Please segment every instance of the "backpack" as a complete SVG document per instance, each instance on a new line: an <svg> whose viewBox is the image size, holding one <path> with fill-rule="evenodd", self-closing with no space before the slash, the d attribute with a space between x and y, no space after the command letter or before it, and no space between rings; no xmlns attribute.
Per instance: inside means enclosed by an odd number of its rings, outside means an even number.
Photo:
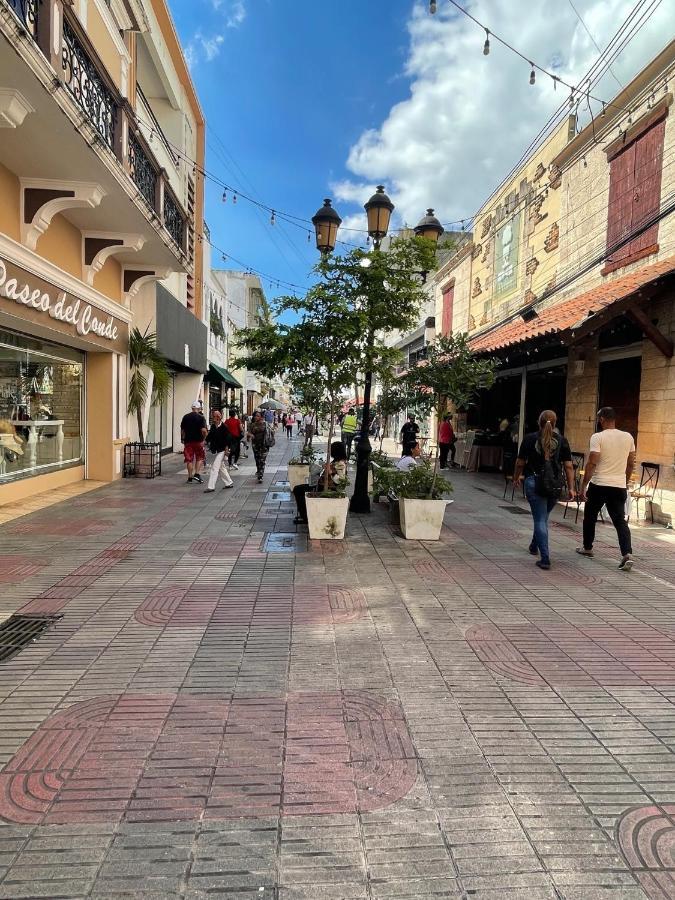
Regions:
<svg viewBox="0 0 675 900"><path fill-rule="evenodd" d="M535 493L539 496L551 499L560 499L565 484L560 457L562 445L562 439L560 438L552 458L544 461L542 471L535 475Z"/></svg>
<svg viewBox="0 0 675 900"><path fill-rule="evenodd" d="M265 449L269 449L274 446L276 441L274 432L271 426L267 424L265 429L265 433L264 437L263 442Z"/></svg>

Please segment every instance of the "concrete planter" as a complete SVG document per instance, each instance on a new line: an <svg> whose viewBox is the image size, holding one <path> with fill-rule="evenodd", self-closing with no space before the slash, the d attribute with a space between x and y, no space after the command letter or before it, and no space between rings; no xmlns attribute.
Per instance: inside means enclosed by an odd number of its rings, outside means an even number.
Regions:
<svg viewBox="0 0 675 900"><path fill-rule="evenodd" d="M308 464L288 464L288 479L291 492L296 486L306 484L308 477L309 479L310 468Z"/></svg>
<svg viewBox="0 0 675 900"><path fill-rule="evenodd" d="M327 540L332 539L339 540L344 538L349 502L348 498L333 498L311 497L306 498L309 535L311 539Z"/></svg>
<svg viewBox="0 0 675 900"><path fill-rule="evenodd" d="M412 540L439 540L446 506L446 500L412 499L400 499L400 517L401 529L405 538Z"/></svg>

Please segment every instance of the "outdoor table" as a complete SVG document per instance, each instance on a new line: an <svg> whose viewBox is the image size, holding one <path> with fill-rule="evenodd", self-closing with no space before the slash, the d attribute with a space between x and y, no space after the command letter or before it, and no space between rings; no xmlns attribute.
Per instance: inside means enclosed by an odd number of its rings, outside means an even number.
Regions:
<svg viewBox="0 0 675 900"><path fill-rule="evenodd" d="M474 443L471 450L467 467L467 471L474 472L478 471L483 467L487 467L501 469L503 465L503 447L491 445L478 445Z"/></svg>

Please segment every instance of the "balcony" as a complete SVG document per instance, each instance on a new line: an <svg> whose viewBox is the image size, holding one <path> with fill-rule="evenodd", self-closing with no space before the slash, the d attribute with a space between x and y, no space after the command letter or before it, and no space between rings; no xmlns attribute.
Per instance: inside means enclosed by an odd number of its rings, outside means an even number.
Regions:
<svg viewBox="0 0 675 900"><path fill-rule="evenodd" d="M187 214L169 184L167 171L154 154L141 131L141 125L128 101L123 97L110 77L80 23L68 6L61 7L60 0L0 0L0 4L8 7L19 22L23 35L28 36L55 70L59 84L65 88L95 131L100 142L115 158L119 166L136 187L140 198L147 209L163 226L165 241L186 264L187 258ZM165 149L172 160L177 158L155 120L153 127L162 140L162 157ZM56 53L51 41L56 25L60 24L60 52ZM58 5L61 14L54 14ZM144 101L151 116L149 104Z"/></svg>

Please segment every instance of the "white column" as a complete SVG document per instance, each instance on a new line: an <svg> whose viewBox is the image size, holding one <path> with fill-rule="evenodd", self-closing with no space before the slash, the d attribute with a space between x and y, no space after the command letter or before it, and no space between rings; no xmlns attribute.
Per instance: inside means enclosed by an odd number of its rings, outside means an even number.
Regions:
<svg viewBox="0 0 675 900"><path fill-rule="evenodd" d="M518 446L521 444L524 436L525 422L526 394L527 368L524 366L521 376L521 389L520 398L519 421Z"/></svg>

